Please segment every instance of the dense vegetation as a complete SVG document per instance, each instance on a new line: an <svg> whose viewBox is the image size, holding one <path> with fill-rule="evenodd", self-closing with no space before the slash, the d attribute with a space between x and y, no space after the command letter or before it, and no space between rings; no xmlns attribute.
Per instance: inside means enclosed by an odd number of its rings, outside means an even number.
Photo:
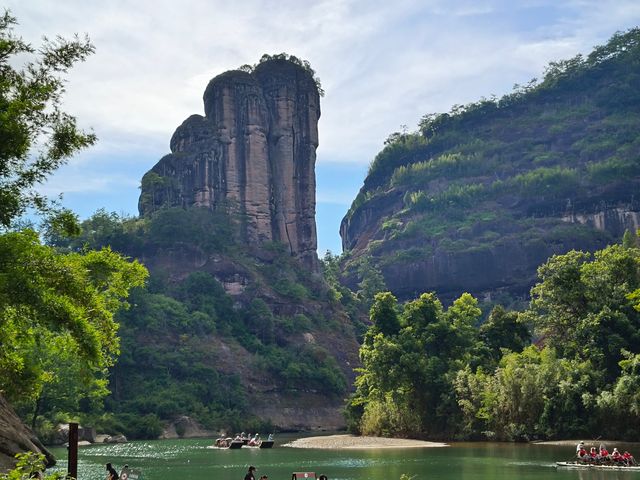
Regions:
<svg viewBox="0 0 640 480"><path fill-rule="evenodd" d="M382 270L389 285L398 284L393 272L433 256L457 258L479 258L483 253L498 256L516 244L531 254L531 262L520 259L513 266L526 271L519 293L524 295L534 280L534 268L550 255L574 248L594 250L618 240L623 231L595 226L575 218L617 208L637 211L640 168L640 30L636 28L613 36L607 44L596 48L590 55L550 64L541 81L534 80L502 98L490 98L466 105L455 105L449 113L425 115L416 132L396 132L389 137L384 148L372 162L364 185L343 221L343 238L354 255L346 262L349 277L359 279L357 260L364 255ZM424 285L412 284L413 291L423 291ZM464 288L464 277L457 282Z"/></svg>
<svg viewBox="0 0 640 480"><path fill-rule="evenodd" d="M153 263L166 252L184 252L205 257L215 255L243 269L250 285L241 298L231 298L211 271L186 268L178 275L159 266L152 267L148 289L134 289L130 298L131 307L116 317L120 325L121 355L109 376L110 393L105 402L106 413L92 405L84 405L83 415L87 422L111 432L122 432L133 438L158 436L164 423L187 413L210 429L253 430L269 426L248 414L249 401L259 401L259 392L248 390L247 378L262 378L270 387L292 395L300 391L318 391L329 397L341 398L346 392L347 382L333 355L319 344L299 341L304 333L353 336L352 327L331 317L336 312L330 307L314 308L314 301L338 306L343 295L327 286L321 277L310 277L280 244L266 245L263 261L249 255L237 238L237 225L229 215L198 208L161 210L146 218L120 218L117 214L100 211L81 224L82 233L73 239L51 236L48 240L62 250L75 251L106 246ZM298 313L273 313L273 297L280 302L309 306ZM48 418L70 413L52 403L41 407ZM350 292L344 291L344 302L355 302Z"/></svg>
<svg viewBox="0 0 640 480"><path fill-rule="evenodd" d="M640 377L640 249L628 235L625 245L613 245L593 254L576 251L554 256L538 269L538 282L531 291L531 302L525 311L509 311L497 306L483 323L476 299L465 293L446 310L432 292L400 306L390 292L377 294L370 313L372 324L366 334L360 353L363 366L356 381L357 390L347 405L351 428L364 434L392 435L437 438L521 440L599 436L637 441L640 416L638 389Z"/></svg>

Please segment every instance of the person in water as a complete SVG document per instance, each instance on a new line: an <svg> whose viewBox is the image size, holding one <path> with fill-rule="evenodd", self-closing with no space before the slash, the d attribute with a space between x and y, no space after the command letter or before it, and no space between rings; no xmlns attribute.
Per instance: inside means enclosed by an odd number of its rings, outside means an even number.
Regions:
<svg viewBox="0 0 640 480"><path fill-rule="evenodd" d="M251 465L253 466L250 466L247 473L244 478L244 480L256 480L254 474L255 471L257 470L255 466Z"/></svg>

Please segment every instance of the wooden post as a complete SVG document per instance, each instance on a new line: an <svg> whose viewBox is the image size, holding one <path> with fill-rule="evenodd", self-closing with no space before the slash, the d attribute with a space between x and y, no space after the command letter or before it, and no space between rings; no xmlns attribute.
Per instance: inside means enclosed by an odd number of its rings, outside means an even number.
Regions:
<svg viewBox="0 0 640 480"><path fill-rule="evenodd" d="M78 423L69 423L68 454L68 473L67 477L70 478L77 479L78 455Z"/></svg>

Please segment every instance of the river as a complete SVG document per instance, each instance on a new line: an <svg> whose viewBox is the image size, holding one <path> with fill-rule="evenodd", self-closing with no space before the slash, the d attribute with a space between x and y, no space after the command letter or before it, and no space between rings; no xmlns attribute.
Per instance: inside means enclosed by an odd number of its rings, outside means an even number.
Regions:
<svg viewBox="0 0 640 480"><path fill-rule="evenodd" d="M270 480L290 480L293 471L308 471L327 475L330 480L399 480L403 473L418 479L458 480L569 479L590 480L640 479L640 472L612 472L565 470L555 468L555 462L571 459L575 447L526 444L496 443L452 443L450 447L364 450L327 450L290 448L281 445L297 437L279 435L273 449L255 449L223 450L207 448L213 441L209 439L193 439L146 441L133 441L126 444L79 447L78 480L105 480L105 463L111 462L118 471L126 464L141 471L141 480L242 480L250 464L258 468L256 478L266 473ZM58 460L58 468L66 470L66 449L52 449ZM640 446L623 446L638 455ZM607 445L611 450L617 445Z"/></svg>

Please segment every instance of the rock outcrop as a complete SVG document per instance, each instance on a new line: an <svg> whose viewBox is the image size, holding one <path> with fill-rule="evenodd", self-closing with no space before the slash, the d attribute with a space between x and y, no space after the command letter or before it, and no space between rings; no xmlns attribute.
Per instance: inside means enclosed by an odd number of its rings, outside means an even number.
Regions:
<svg viewBox="0 0 640 480"><path fill-rule="evenodd" d="M55 458L41 443L30 429L24 425L4 397L0 394L0 472L15 467L15 454L28 451L45 454L47 465L51 466L55 464Z"/></svg>
<svg viewBox="0 0 640 480"><path fill-rule="evenodd" d="M317 269L317 240L315 220L315 165L318 134L317 124L320 116L319 94L313 75L302 66L284 59L263 61L249 73L245 71L228 71L211 80L203 95L205 116L191 115L175 132L170 143L171 153L162 158L143 178L139 203L140 215L147 215L164 206L196 206L229 211L239 219L243 240L250 245L259 245L268 242L284 243L292 254L313 270Z"/></svg>

